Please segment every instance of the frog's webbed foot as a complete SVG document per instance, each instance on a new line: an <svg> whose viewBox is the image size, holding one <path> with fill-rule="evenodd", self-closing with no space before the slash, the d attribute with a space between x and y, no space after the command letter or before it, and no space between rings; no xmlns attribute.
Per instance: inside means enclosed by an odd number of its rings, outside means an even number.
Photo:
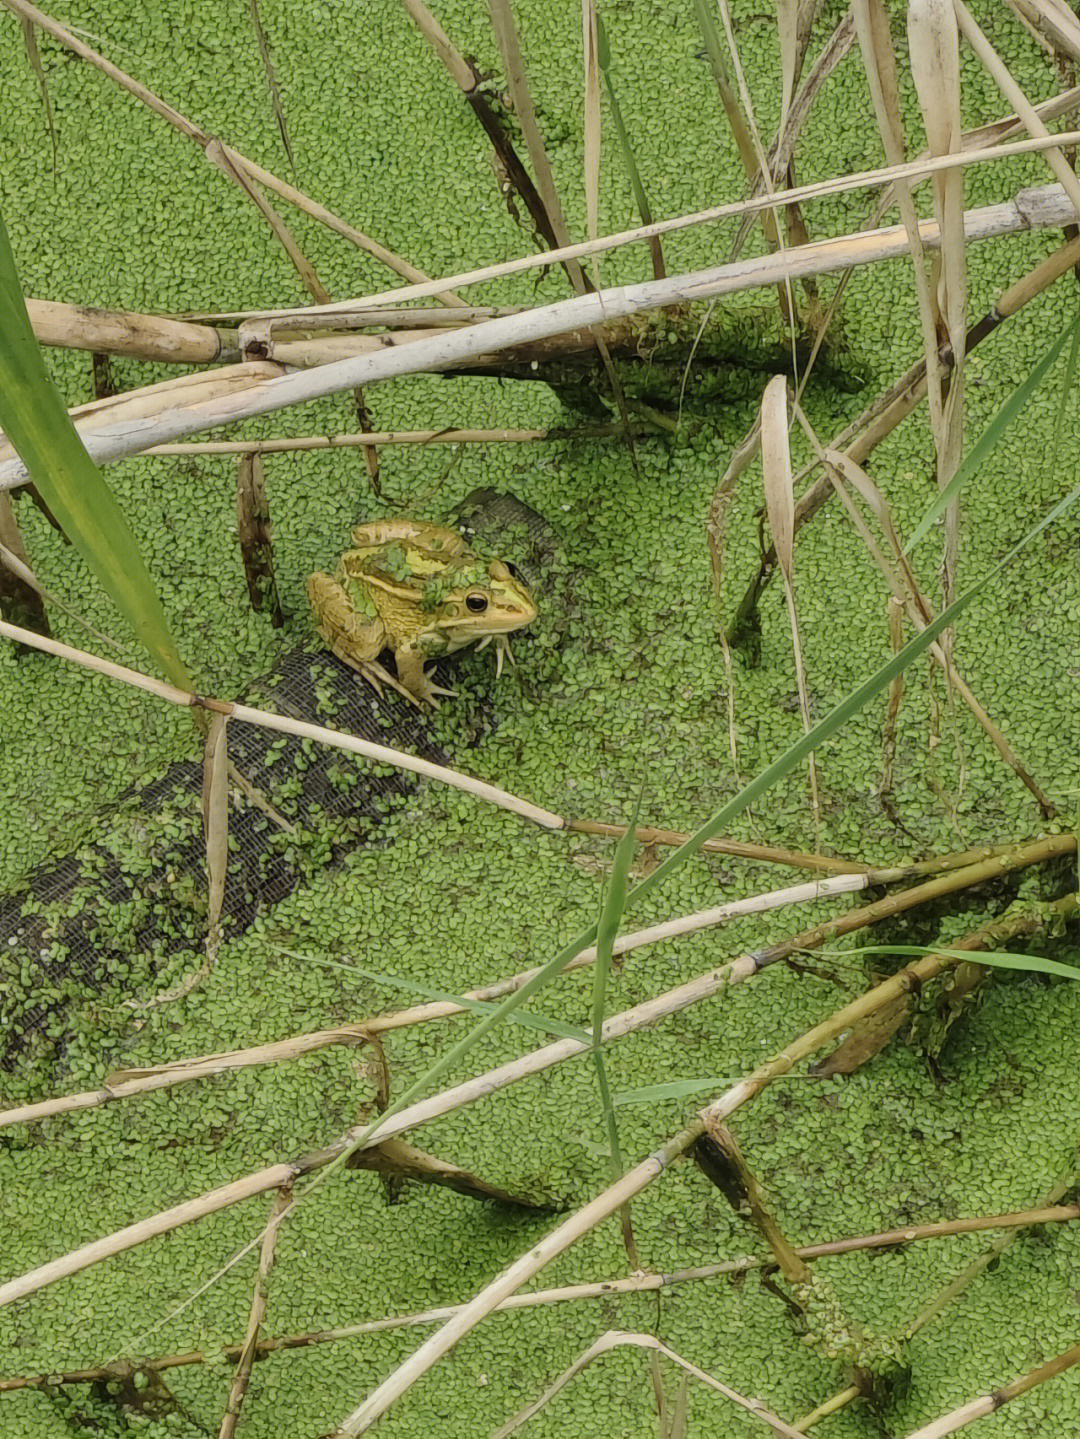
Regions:
<svg viewBox="0 0 1080 1439"><path fill-rule="evenodd" d="M394 655L399 679L409 693L414 703L427 705L432 708L438 708L438 695L456 697L457 691L437 685L426 675L424 668L426 656L416 649L403 648Z"/></svg>

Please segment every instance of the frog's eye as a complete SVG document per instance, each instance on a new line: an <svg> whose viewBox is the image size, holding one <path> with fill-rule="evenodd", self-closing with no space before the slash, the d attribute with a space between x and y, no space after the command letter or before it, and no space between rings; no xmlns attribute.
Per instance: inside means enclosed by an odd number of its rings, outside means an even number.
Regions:
<svg viewBox="0 0 1080 1439"><path fill-rule="evenodd" d="M485 612L489 603L488 596L479 590L472 590L465 594L465 604L467 609L474 614L481 614Z"/></svg>

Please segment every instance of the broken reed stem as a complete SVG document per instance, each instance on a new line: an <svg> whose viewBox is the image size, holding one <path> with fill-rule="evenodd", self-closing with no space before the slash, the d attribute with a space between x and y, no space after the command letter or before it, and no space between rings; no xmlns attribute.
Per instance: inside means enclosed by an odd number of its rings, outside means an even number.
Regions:
<svg viewBox="0 0 1080 1439"><path fill-rule="evenodd" d="M248 1388L258 1342L258 1337L267 1304L269 1275L273 1265L279 1227L292 1198L292 1184L286 1184L277 1192L264 1234L246 1334L238 1356L236 1370L219 1432L219 1439L234 1439L239 1420L241 1407Z"/></svg>
<svg viewBox="0 0 1080 1439"><path fill-rule="evenodd" d="M782 848L720 838L707 840L701 847L703 852L720 853L742 858L807 870L846 875L872 873L872 867L844 858L789 850ZM686 833L640 826L635 829L635 836L642 845L681 846L691 837ZM570 819L565 822L565 828L572 832L620 839L626 832L626 826L588 820Z"/></svg>
<svg viewBox="0 0 1080 1439"><path fill-rule="evenodd" d="M908 1434L905 1439L941 1439L977 1419L991 1415L1013 1399L1060 1374L1080 1361L1080 1344L1076 1344L1055 1357L989 1394L971 1401L950 1413Z"/></svg>
<svg viewBox="0 0 1080 1439"><path fill-rule="evenodd" d="M197 145L211 158L209 148L215 139L139 82L135 80L52 18L25 0L0 0L5 7L50 35L70 51L95 67ZM260 184L272 190L406 279L418 283L429 283L429 278L423 272L339 218L327 209L231 147L221 145L226 157ZM433 292L443 304L458 305L463 303L444 286Z"/></svg>
<svg viewBox="0 0 1080 1439"><path fill-rule="evenodd" d="M404 752L377 745L346 733L238 704L188 692L155 678L1 621L0 636L23 643L152 694L172 704L206 710L249 724L330 745L378 763L422 775L513 812L546 828L557 830L565 828L562 818L496 787L458 772Z"/></svg>
<svg viewBox="0 0 1080 1439"><path fill-rule="evenodd" d="M148 455L173 456L262 454L358 447L376 447L405 445L486 444L573 441L609 437L622 433L623 426L609 422L572 428L558 426L536 429L461 429L447 428L405 431L373 431L325 436L303 436L265 440L210 441L159 445L144 452Z"/></svg>
<svg viewBox="0 0 1080 1439"><path fill-rule="evenodd" d="M99 464L114 461L197 432L400 376L457 368L478 356L673 305L901 257L908 253L909 241L902 225L794 247L777 254L572 297L514 315L419 338L409 344L358 355L309 369L251 380L240 391L182 405L171 405L136 427L126 421L77 428L89 453ZM1021 192L1013 201L965 212L966 242L1073 222L1076 210L1060 186ZM0 489L26 483L26 468L17 456L0 462ZM935 249L940 239L936 221L923 221L920 229L925 247Z"/></svg>
<svg viewBox="0 0 1080 1439"><path fill-rule="evenodd" d="M840 451L859 464L918 407L927 394L925 358L920 360L823 448ZM967 331L965 357L1009 318L1040 295L1080 261L1080 238L1068 241L1008 288L988 313ZM778 565L775 547L769 544L727 630L728 644L735 644ZM796 505L794 527L796 535L836 492L827 474L819 478L803 494ZM820 465L816 457L795 476L795 484L807 479ZM940 351L941 366L948 371L953 365L952 350L946 343Z"/></svg>
<svg viewBox="0 0 1080 1439"><path fill-rule="evenodd" d="M988 1216L944 1220L795 1248L798 1258L809 1260L875 1249L903 1247L911 1243L999 1229L1008 1231L1039 1225L1071 1222L1080 1219L1080 1204L1068 1204ZM644 1272L627 1277L570 1285L511 1296L493 1312L503 1312L617 1295L657 1292L677 1285L748 1273L772 1263L758 1255L747 1255L724 1261L666 1273ZM256 1341L253 1359L256 1363L277 1354L399 1328L417 1327L443 1321L456 1315L463 1305L445 1305L403 1315L390 1316L346 1326L271 1337ZM0 1394L26 1389L108 1381L116 1376L116 1367L106 1364L79 1369L0 1379ZM148 1373L217 1362L237 1362L243 1351L243 1344L232 1344L213 1351L193 1350L138 1361L137 1372Z"/></svg>
<svg viewBox="0 0 1080 1439"><path fill-rule="evenodd" d="M382 1382L335 1430L333 1439L352 1439L368 1430L393 1403L495 1308L550 1262L656 1180L674 1159L686 1151L706 1130L709 1123L721 1122L757 1096L772 1080L791 1071L794 1065L859 1021L912 992L956 961L943 956L931 955L904 968L805 1033L698 1113L695 1120L530 1249L487 1286ZM985 926L952 947L975 952L1021 934L1035 933L1047 925L1050 916L1075 918L1079 904L1074 894L1036 912L1011 915Z"/></svg>
<svg viewBox="0 0 1080 1439"><path fill-rule="evenodd" d="M102 1088L44 1100L0 1111L0 1129L19 1123L37 1122L60 1114L94 1108L137 1094L204 1079L242 1068L291 1061L318 1050L337 1045L363 1045L374 1036L402 1028L466 1014L464 1007L451 1001L435 1001L333 1028L298 1034L286 1039L235 1051L197 1056L143 1069L124 1069L109 1076ZM744 913L761 912L789 903L804 902L875 885L908 881L988 862L1017 848L1016 843L967 851L905 866L874 870L847 877L852 883L796 886L752 897L617 937L613 953L619 956L644 945L695 930ZM520 989L539 972L535 967L467 992L463 998L484 1002L494 1001ZM567 964L567 971L586 966L595 960L595 946L590 946ZM671 836L668 842L682 843L680 836ZM610 829L622 833L622 827L611 825Z"/></svg>
<svg viewBox="0 0 1080 1439"><path fill-rule="evenodd" d="M1008 1226L988 1247L958 1273L896 1336L905 1344L968 1290L975 1281L992 1263L996 1263L1027 1225ZM1068 1174L1059 1178L1043 1196L1038 1207L1028 1213L1038 1215L1060 1207L1059 1202L1067 1194L1075 1191L1080 1174L1075 1167ZM845 1390L834 1396L819 1408L822 1412L835 1412L862 1395ZM805 1427L811 1427L807 1416L798 1422ZM1029 1225L1042 1223L1039 1218L1030 1218ZM977 969L976 964L959 967Z"/></svg>
<svg viewBox="0 0 1080 1439"><path fill-rule="evenodd" d="M289 1162L269 1166L125 1227L0 1285L0 1307L158 1236L329 1165L360 1147L371 1147L588 1051L592 1040L562 1039L399 1110L374 1128L366 1123L353 1127L328 1146ZM608 1019L603 1026L603 1043L652 1025L732 985L749 980L767 966L947 894L1076 851L1076 835L1051 836L1013 849L1010 853L952 872L821 924L783 942L753 952ZM799 1050L806 1036L779 1058L786 1061L775 1073L787 1073L796 1059L829 1041L856 1019L906 991L902 976L921 970L917 964L870 992L877 1000L863 996L808 1033L814 1037L809 1049ZM952 948L978 949L990 938L1038 930L1052 913L1074 913L1077 899L1071 897L1030 916L1014 914ZM667 1145L582 1212L604 1217L605 1210L594 1208L614 1195L613 1213L666 1166ZM767 1085L774 1072L765 1065L728 1094L741 1096L733 1109ZM668 1158L676 1156L704 1132L704 1122L676 1138ZM954 962L937 956L927 976ZM593 1226L587 1222L573 1237Z"/></svg>
<svg viewBox="0 0 1080 1439"><path fill-rule="evenodd" d="M654 1361L657 1355L662 1355L701 1382L757 1418L783 1439L807 1439L804 1434L775 1415L759 1399L746 1397L684 1358L652 1335L608 1330L582 1354L534 1401L519 1411L492 1435L490 1439L507 1439L544 1407L597 1358L619 1347L630 1346L646 1350Z"/></svg>
<svg viewBox="0 0 1080 1439"><path fill-rule="evenodd" d="M338 315L358 310L432 297L434 286L467 286L538 268L545 268L558 261L583 258L680 230L746 216L800 202L832 197L867 188L878 188L899 179L922 180L940 172L1080 142L1080 131L1069 131L1047 138L1036 137L994 145L954 155L921 158L898 166L889 166L773 191L767 195L731 202L549 251L539 251L530 255L453 275L443 279L370 294L331 306L328 313ZM284 307L276 309L210 311L215 320L293 319L311 325L323 313L319 307ZM1080 102L1080 87L1059 98L1073 108ZM761 283L775 285L783 273Z"/></svg>

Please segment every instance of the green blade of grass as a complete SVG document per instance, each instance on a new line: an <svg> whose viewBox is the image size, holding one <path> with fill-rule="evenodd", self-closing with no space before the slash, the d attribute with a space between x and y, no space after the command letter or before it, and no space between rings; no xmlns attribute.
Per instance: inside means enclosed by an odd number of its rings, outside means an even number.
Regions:
<svg viewBox="0 0 1080 1439"><path fill-rule="evenodd" d="M745 1078L745 1073L736 1076L696 1078L665 1082L616 1093L613 1099L615 1108L689 1097L702 1092L716 1093L721 1087L738 1083ZM782 1076L775 1076L771 1082L781 1078L787 1080L817 1080L818 1076L790 1073Z"/></svg>
<svg viewBox="0 0 1080 1439"><path fill-rule="evenodd" d="M936 495L904 548L904 554L909 555L960 492L963 486L985 461L997 442L1023 409L1059 356L1066 343L1080 334L1080 315L1053 342L1028 375L1005 401L956 470L946 487Z"/></svg>
<svg viewBox="0 0 1080 1439"><path fill-rule="evenodd" d="M465 1010L484 1015L494 1011L494 1003L435 988L414 980L383 972L369 970L355 963L341 962L271 946L280 954L286 957L359 976L371 982L402 990L432 1001L454 1004ZM510 1021L540 1032L574 1040L588 1046L592 1043L588 1030L558 1019L529 1012L517 1012L510 1017Z"/></svg>
<svg viewBox="0 0 1080 1439"><path fill-rule="evenodd" d="M641 807L640 795L633 815L616 847L611 877L603 899L597 927L597 957L594 965L591 1025L592 1030L591 1045L601 1102L603 1120L607 1133L613 1179L620 1177L623 1169L620 1146L611 1093L602 1053L603 1037L602 1033L607 985L612 967L614 946L621 924L627 901L630 868L636 848L636 833Z"/></svg>
<svg viewBox="0 0 1080 1439"><path fill-rule="evenodd" d="M1034 540L1080 499L1080 484L1064 497L1015 544L997 565L949 605L905 646L835 706L833 710L739 791L650 874L626 895L625 909L651 894L691 857L800 764L919 657L948 626L952 625L974 599ZM553 956L522 987L506 998L457 1043L447 1048L435 1063L368 1125L308 1184L307 1193L323 1182L381 1127L388 1119L428 1091L439 1079L458 1065L482 1039L555 978L578 954L598 938L598 924L594 922Z"/></svg>
<svg viewBox="0 0 1080 1439"><path fill-rule="evenodd" d="M845 957L851 955L893 955L903 957L919 957L940 956L1001 969L1041 973L1071 980L1080 980L1080 968L1039 956L1026 955L1018 952L994 950L963 950L940 946L890 945L861 946L841 951L816 951L817 955L829 953L836 957Z"/></svg>
<svg viewBox="0 0 1080 1439"><path fill-rule="evenodd" d="M35 485L66 534L164 674L183 690L193 687L172 638L159 597L124 514L85 449L69 417L67 407L48 374L27 313L6 228L0 218L0 425L26 466Z"/></svg>
<svg viewBox="0 0 1080 1439"><path fill-rule="evenodd" d="M653 223L652 212L617 98L615 89L607 35L601 19L598 13L596 17L597 37L597 58L608 94L611 119L623 163L632 188L642 224L647 226ZM651 254L654 278L663 278L666 273L659 236L651 236L648 242Z"/></svg>

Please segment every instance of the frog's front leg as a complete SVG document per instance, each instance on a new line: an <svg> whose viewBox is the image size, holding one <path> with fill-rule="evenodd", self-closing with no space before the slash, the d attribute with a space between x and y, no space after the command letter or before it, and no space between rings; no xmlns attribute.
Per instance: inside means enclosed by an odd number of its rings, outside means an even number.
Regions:
<svg viewBox="0 0 1080 1439"><path fill-rule="evenodd" d="M457 692L434 684L425 673L424 668L426 662L430 657L417 647L406 645L395 650L395 662L399 681L411 695L417 703L424 703L434 708L438 707L438 695L456 696Z"/></svg>
<svg viewBox="0 0 1080 1439"><path fill-rule="evenodd" d="M316 618L318 631L337 657L361 674L381 694L381 683L404 692L403 688L378 662L378 656L387 643L387 635L384 623L377 613L366 615L358 613L349 592L332 576L320 572L310 576L307 583L308 597Z"/></svg>

